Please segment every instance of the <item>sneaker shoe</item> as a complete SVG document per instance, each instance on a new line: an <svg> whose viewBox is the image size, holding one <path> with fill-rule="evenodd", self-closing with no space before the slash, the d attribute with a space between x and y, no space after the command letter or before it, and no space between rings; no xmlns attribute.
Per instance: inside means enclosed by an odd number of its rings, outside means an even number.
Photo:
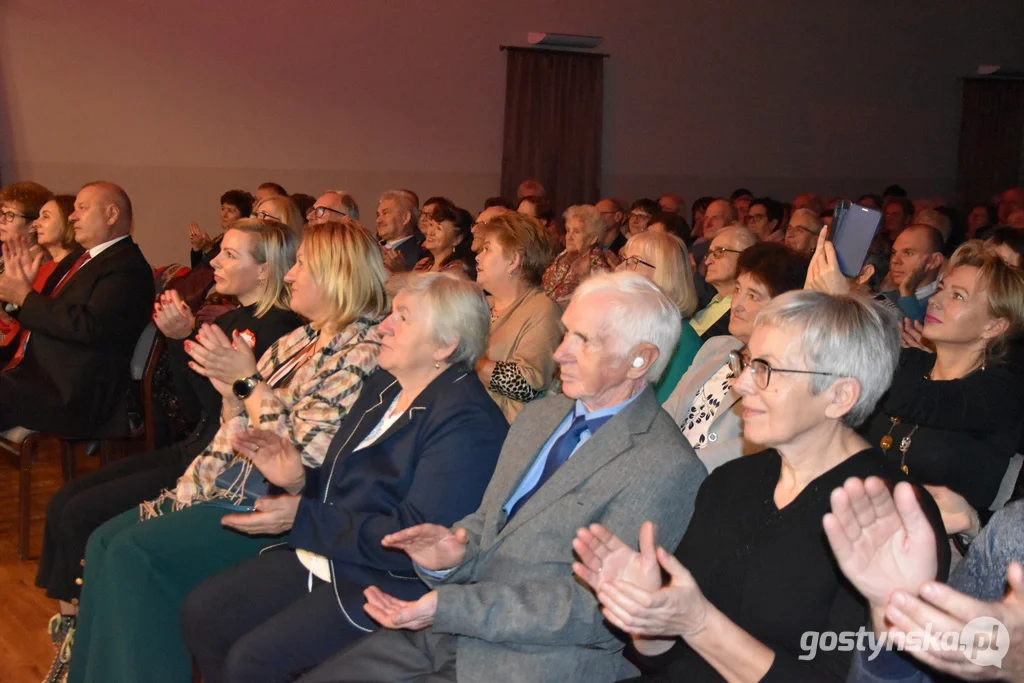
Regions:
<svg viewBox="0 0 1024 683"><path fill-rule="evenodd" d="M51 640L55 648L59 650L69 629L73 627L77 618L73 615L56 614L50 620L48 626L48 631L51 637Z"/></svg>
<svg viewBox="0 0 1024 683"><path fill-rule="evenodd" d="M70 660L71 650L73 644L75 631L75 617L68 615L56 615L50 622L49 629L57 651L56 655L47 675L42 683L64 683L68 676L68 664Z"/></svg>

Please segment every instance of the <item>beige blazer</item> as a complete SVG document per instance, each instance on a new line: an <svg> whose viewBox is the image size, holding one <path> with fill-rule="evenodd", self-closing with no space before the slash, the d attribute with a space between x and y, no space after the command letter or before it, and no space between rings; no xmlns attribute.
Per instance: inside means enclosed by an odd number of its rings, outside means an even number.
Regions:
<svg viewBox="0 0 1024 683"><path fill-rule="evenodd" d="M562 339L561 310L540 288L532 288L519 297L497 321L492 322L486 355L490 360L516 363L522 375L531 386L541 392L549 389L554 369L553 353ZM493 390L486 378L480 377L510 424L524 406L523 402L510 398L497 391Z"/></svg>

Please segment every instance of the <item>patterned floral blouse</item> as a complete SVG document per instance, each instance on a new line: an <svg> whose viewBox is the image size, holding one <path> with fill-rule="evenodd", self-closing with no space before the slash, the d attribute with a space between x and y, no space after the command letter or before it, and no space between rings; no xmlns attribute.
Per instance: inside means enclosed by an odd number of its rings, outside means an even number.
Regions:
<svg viewBox="0 0 1024 683"><path fill-rule="evenodd" d="M708 436L708 432L722 403L730 393L735 379L727 362L703 385L696 395L689 411L681 427L681 432L695 450L702 448L710 443Z"/></svg>
<svg viewBox="0 0 1024 683"><path fill-rule="evenodd" d="M593 272L612 271L619 262L614 254L602 250L600 246L595 245L582 254L566 251L561 252L553 261L543 275L542 286L546 294L553 300L564 308L580 282Z"/></svg>

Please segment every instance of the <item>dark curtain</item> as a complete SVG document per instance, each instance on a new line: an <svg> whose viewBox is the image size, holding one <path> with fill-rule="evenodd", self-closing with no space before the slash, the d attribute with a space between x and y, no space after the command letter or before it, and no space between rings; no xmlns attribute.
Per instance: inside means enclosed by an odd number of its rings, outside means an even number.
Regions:
<svg viewBox="0 0 1024 683"><path fill-rule="evenodd" d="M507 75L501 181L501 195L514 200L520 181L533 178L541 181L556 211L560 212L572 204L594 203L600 199L603 90L603 57L599 55L519 48L506 48Z"/></svg>
<svg viewBox="0 0 1024 683"><path fill-rule="evenodd" d="M1021 156L1024 149L1024 79L977 78L963 80L963 106L958 159L957 188L959 197L965 204L990 200L992 196L1020 182Z"/></svg>

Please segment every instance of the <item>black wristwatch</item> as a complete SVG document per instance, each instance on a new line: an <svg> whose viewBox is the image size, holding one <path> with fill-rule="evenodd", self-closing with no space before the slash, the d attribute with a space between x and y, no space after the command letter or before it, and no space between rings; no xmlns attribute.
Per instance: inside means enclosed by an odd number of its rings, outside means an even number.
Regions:
<svg viewBox="0 0 1024 683"><path fill-rule="evenodd" d="M242 378L235 381L232 386L232 390L235 396L240 400L244 400L248 398L256 387L262 380L261 374L257 373L248 377Z"/></svg>

